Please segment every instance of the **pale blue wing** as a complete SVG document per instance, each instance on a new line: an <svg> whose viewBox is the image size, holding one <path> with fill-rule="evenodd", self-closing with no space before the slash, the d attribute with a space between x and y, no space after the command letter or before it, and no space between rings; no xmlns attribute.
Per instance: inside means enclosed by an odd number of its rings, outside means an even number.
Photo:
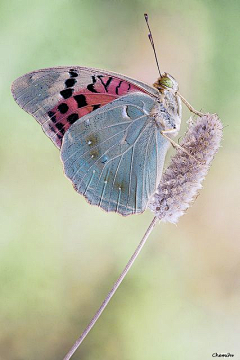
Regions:
<svg viewBox="0 0 240 360"><path fill-rule="evenodd" d="M167 149L169 144L167 140L161 136L154 119L149 114L155 103L153 98L145 94L136 92L122 97L83 117L74 123L64 135L61 155L66 175L72 182L77 192L84 195L91 204L97 205L106 211L118 212L123 215L128 215L142 212L146 209L149 198L154 192L159 182Z"/></svg>

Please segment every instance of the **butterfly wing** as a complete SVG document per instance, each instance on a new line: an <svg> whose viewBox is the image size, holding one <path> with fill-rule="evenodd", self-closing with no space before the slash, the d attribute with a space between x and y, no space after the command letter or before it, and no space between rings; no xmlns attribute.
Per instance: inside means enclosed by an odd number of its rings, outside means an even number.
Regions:
<svg viewBox="0 0 240 360"><path fill-rule="evenodd" d="M66 176L71 180L76 191L84 195L91 204L97 205L106 211L111 211L126 215L144 212L150 197L154 192L159 182L166 153L169 143L160 133L153 118L149 114L156 101L152 97L144 93L136 92L121 97L99 109L86 115L74 123L64 135L61 151L61 155Z"/></svg>
<svg viewBox="0 0 240 360"><path fill-rule="evenodd" d="M29 73L15 80L12 86L12 90L13 96L18 105L34 117L41 125L45 133L54 143L60 149L62 140L64 134L72 124L80 118L89 113L128 93L139 91L151 94L157 96L157 90L145 84L122 75L91 68L81 67L58 67L52 68L44 69Z"/></svg>

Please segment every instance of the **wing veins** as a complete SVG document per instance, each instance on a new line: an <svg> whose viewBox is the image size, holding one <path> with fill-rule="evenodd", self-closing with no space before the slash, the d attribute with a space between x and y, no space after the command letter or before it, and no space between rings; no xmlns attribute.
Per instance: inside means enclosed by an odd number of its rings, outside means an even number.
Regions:
<svg viewBox="0 0 240 360"><path fill-rule="evenodd" d="M112 186L109 197L108 205L107 209L108 208L109 211L110 202L112 194L113 186L114 186L118 171L123 157L123 154L122 154L117 167L114 177L112 184Z"/></svg>
<svg viewBox="0 0 240 360"><path fill-rule="evenodd" d="M143 132L139 134L136 140L133 145L132 145L122 153L118 155L113 158L109 159L106 163L107 166L107 163L114 160L120 156L123 155L132 148L133 148L146 129L148 124L147 123L142 131ZM94 162L88 169L80 182L80 185L89 171L96 163L100 158L108 153L116 144L113 144L110 148L105 151L106 152L100 155ZM77 173L81 170L81 166L74 175L72 179L72 182L75 177L76 177ZM80 155L82 156L76 160L78 160L84 155ZM122 131L118 133L118 134L122 132ZM79 187L78 188L79 190Z"/></svg>
<svg viewBox="0 0 240 360"><path fill-rule="evenodd" d="M133 122L131 122L127 128L116 133L110 137L106 139L100 143L92 147L91 150L88 150L84 153L77 159L75 160L81 159L81 157L85 155L89 152L95 149L111 139L115 136L116 136L123 132L127 131L129 127L130 127ZM77 150L66 159L65 162L66 162L79 151L81 149ZM134 120L132 121L135 121L140 120L143 116L138 118ZM104 128L98 130L101 131L108 128L108 127ZM126 123L130 123L128 122L130 121L126 122ZM116 124L116 126L118 125L120 124ZM123 124L125 124L124 123L120 123ZM146 116L145 114L144 116Z"/></svg>

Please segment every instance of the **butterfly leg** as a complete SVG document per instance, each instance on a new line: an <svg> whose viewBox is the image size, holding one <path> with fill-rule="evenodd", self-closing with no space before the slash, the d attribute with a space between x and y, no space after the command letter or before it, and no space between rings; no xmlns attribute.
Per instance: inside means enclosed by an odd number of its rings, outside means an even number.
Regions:
<svg viewBox="0 0 240 360"><path fill-rule="evenodd" d="M178 92L176 94L179 96L182 101L188 108L191 112L201 117L205 115L204 113L200 112L193 108L183 96Z"/></svg>
<svg viewBox="0 0 240 360"><path fill-rule="evenodd" d="M165 134L170 134L175 132L177 130L173 129L168 129L166 130L161 130L160 132L162 136L169 140L173 147L176 148L180 149L184 152L190 157L194 159L196 161L200 163L202 162L197 159L192 155L183 147L177 143L168 136Z"/></svg>

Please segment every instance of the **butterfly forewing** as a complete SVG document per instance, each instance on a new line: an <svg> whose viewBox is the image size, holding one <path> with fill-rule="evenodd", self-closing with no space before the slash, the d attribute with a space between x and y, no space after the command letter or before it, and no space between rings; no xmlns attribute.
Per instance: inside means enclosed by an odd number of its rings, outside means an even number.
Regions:
<svg viewBox="0 0 240 360"><path fill-rule="evenodd" d="M168 146L168 141L162 137L153 119L149 114L155 103L154 99L146 94L137 92L121 97L81 118L72 125L64 136L61 151L61 156L66 174L72 182L76 191L84 195L91 204L98 205L106 211L112 211L127 215L143 212L160 179L163 163Z"/></svg>
<svg viewBox="0 0 240 360"><path fill-rule="evenodd" d="M42 127L47 136L51 138L55 145L60 148L63 136L68 129L75 121L89 113L128 93L139 91L151 94L156 96L156 90L148 85L127 77L111 72L106 72L98 69L79 67L60 67L41 70L27 74L15 80L12 86L12 92L15 100L23 109L35 117Z"/></svg>

